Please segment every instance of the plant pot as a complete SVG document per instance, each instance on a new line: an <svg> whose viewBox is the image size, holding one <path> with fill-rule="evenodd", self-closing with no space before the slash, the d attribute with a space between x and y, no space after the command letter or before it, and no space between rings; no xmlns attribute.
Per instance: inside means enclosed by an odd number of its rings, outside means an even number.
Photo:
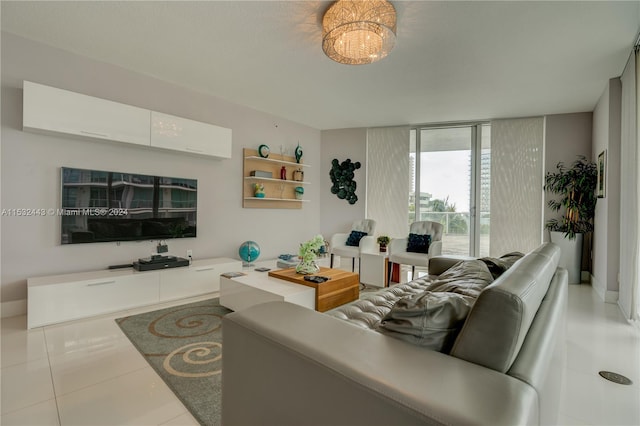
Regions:
<svg viewBox="0 0 640 426"><path fill-rule="evenodd" d="M379 251L383 253L386 252L387 252L387 246L385 245L380 245L379 247Z"/></svg>
<svg viewBox="0 0 640 426"><path fill-rule="evenodd" d="M561 257L558 266L565 268L568 272L568 280L569 284L580 284L581 280L582 251L583 241L583 234L580 233L576 234L576 238L572 240L568 238L565 238L565 233L562 232L550 231L550 238L551 242L558 245L561 250Z"/></svg>

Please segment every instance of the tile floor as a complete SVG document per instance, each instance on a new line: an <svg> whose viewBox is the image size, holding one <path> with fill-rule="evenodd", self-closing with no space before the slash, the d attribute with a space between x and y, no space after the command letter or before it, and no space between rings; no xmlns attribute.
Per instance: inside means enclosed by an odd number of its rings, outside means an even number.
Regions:
<svg viewBox="0 0 640 426"><path fill-rule="evenodd" d="M26 331L26 315L3 319L1 325L1 425L7 425L197 425L196 421L132 346L115 323L114 318L170 305L166 304L145 309L138 309L96 318ZM640 331L625 322L617 306L600 302L589 285L573 285L569 290L568 357L559 423L563 425L640 425ZM629 386L614 384L599 377L598 370L610 370L628 376L634 383Z"/></svg>

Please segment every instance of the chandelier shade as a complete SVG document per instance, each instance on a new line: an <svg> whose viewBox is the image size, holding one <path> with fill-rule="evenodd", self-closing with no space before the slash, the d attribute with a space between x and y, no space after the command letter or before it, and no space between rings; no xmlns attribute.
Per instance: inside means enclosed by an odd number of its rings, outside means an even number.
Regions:
<svg viewBox="0 0 640 426"><path fill-rule="evenodd" d="M386 57L395 45L396 29L396 11L392 4L384 0L339 0L326 11L323 18L323 50L328 57L337 62L344 64L358 65L371 63Z"/></svg>

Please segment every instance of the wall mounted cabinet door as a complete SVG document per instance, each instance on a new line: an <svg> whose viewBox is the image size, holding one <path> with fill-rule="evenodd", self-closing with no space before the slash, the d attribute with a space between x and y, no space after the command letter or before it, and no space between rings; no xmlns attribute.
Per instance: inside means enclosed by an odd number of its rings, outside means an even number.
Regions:
<svg viewBox="0 0 640 426"><path fill-rule="evenodd" d="M98 139L115 141L150 146L150 110L123 104L31 82L24 81L23 106L23 129L47 133L69 134Z"/></svg>
<svg viewBox="0 0 640 426"><path fill-rule="evenodd" d="M152 111L151 116L151 146L155 147L223 158L231 158L231 149L232 133L231 129Z"/></svg>

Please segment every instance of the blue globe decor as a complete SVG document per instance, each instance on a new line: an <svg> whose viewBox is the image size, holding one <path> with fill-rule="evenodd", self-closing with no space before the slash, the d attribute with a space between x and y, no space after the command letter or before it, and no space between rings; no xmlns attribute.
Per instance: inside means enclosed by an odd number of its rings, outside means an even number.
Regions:
<svg viewBox="0 0 640 426"><path fill-rule="evenodd" d="M258 258L260 254L260 247L256 242L252 241L244 241L239 248L238 252L240 257L243 261L243 266L252 266L252 262Z"/></svg>

